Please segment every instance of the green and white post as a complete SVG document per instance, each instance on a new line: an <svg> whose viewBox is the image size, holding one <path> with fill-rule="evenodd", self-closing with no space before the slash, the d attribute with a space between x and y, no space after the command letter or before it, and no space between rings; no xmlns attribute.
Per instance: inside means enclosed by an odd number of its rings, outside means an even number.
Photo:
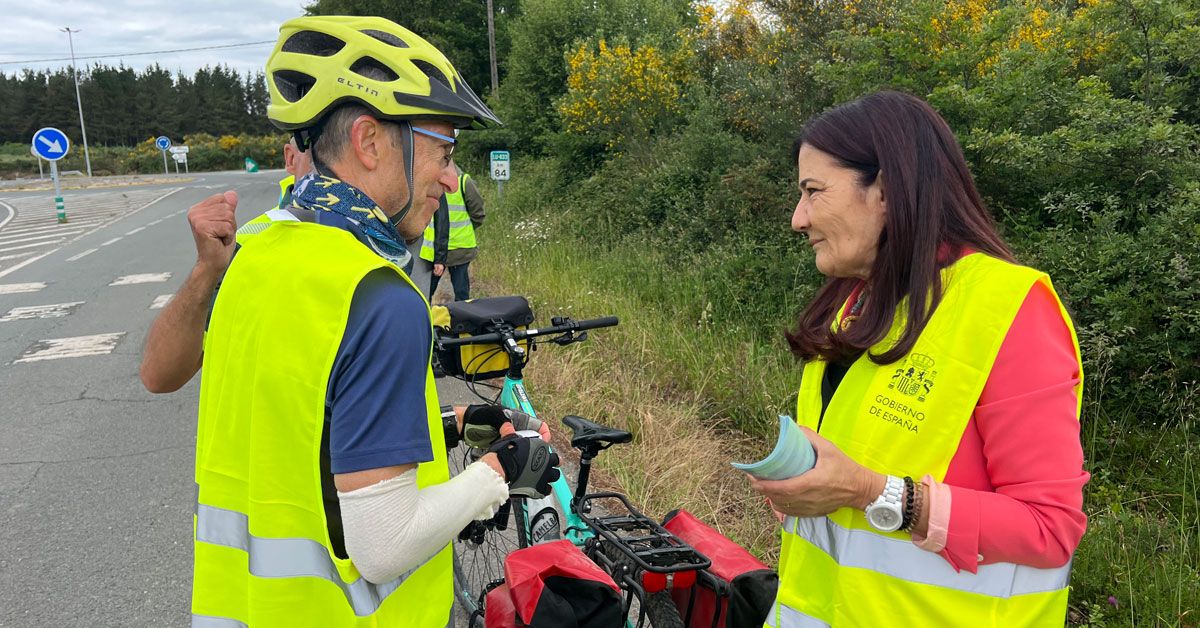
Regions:
<svg viewBox="0 0 1200 628"><path fill-rule="evenodd" d="M53 181L55 193L55 200L57 216L57 222L61 224L69 222L66 214L64 201L61 190L57 164L57 160L50 161L51 167L51 176Z"/></svg>

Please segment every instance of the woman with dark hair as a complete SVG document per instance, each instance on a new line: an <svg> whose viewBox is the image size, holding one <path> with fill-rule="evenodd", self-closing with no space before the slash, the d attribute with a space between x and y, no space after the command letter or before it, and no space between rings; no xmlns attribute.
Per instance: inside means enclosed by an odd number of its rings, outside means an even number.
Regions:
<svg viewBox="0 0 1200 628"><path fill-rule="evenodd" d="M779 593L768 626L1062 626L1065 620L1070 560L1086 528L1081 489L1087 481L1079 435L1082 365L1072 324L1045 273L1017 264L982 202L951 128L926 102L903 93L878 92L823 113L808 124L794 145L801 197L791 223L814 247L817 269L828 278L787 338L794 353L805 362L796 418L818 454L814 469L788 480L750 480L784 518Z"/></svg>

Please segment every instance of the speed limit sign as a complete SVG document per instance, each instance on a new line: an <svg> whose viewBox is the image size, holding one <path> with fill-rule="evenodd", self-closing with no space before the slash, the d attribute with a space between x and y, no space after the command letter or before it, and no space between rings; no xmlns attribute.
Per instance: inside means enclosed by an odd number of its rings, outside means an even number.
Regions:
<svg viewBox="0 0 1200 628"><path fill-rule="evenodd" d="M510 177L509 165L510 161L509 151L490 151L490 163L491 179L498 181L508 181Z"/></svg>

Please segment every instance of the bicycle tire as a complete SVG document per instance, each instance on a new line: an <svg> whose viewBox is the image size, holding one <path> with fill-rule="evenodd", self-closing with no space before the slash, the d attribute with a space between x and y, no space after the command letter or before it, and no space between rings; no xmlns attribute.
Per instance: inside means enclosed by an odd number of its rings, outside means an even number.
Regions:
<svg viewBox="0 0 1200 628"><path fill-rule="evenodd" d="M464 539L461 534L452 540L455 605L459 610L460 617L468 628L481 628L483 624L483 598L491 584L504 578L504 559L510 552L526 545L525 535L516 532L524 527L523 512L515 500L511 500L503 507L501 519L507 521L507 531L494 528L495 519L488 523L473 522L463 530L473 533ZM464 445L448 452L451 474L457 474L469 461L470 451Z"/></svg>
<svg viewBox="0 0 1200 628"><path fill-rule="evenodd" d="M684 628L683 619L669 592L665 591L646 594L642 602L649 623L654 628Z"/></svg>

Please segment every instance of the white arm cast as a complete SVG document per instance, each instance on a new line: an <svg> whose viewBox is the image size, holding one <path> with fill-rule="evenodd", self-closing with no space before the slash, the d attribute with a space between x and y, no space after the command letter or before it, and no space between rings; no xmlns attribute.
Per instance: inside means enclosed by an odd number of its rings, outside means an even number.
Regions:
<svg viewBox="0 0 1200 628"><path fill-rule="evenodd" d="M347 553L365 579L374 583L387 582L414 569L439 551L472 520L490 518L508 497L508 488L503 478L485 463L475 462L447 482L418 489L415 469L379 483L349 492L338 492Z"/></svg>

